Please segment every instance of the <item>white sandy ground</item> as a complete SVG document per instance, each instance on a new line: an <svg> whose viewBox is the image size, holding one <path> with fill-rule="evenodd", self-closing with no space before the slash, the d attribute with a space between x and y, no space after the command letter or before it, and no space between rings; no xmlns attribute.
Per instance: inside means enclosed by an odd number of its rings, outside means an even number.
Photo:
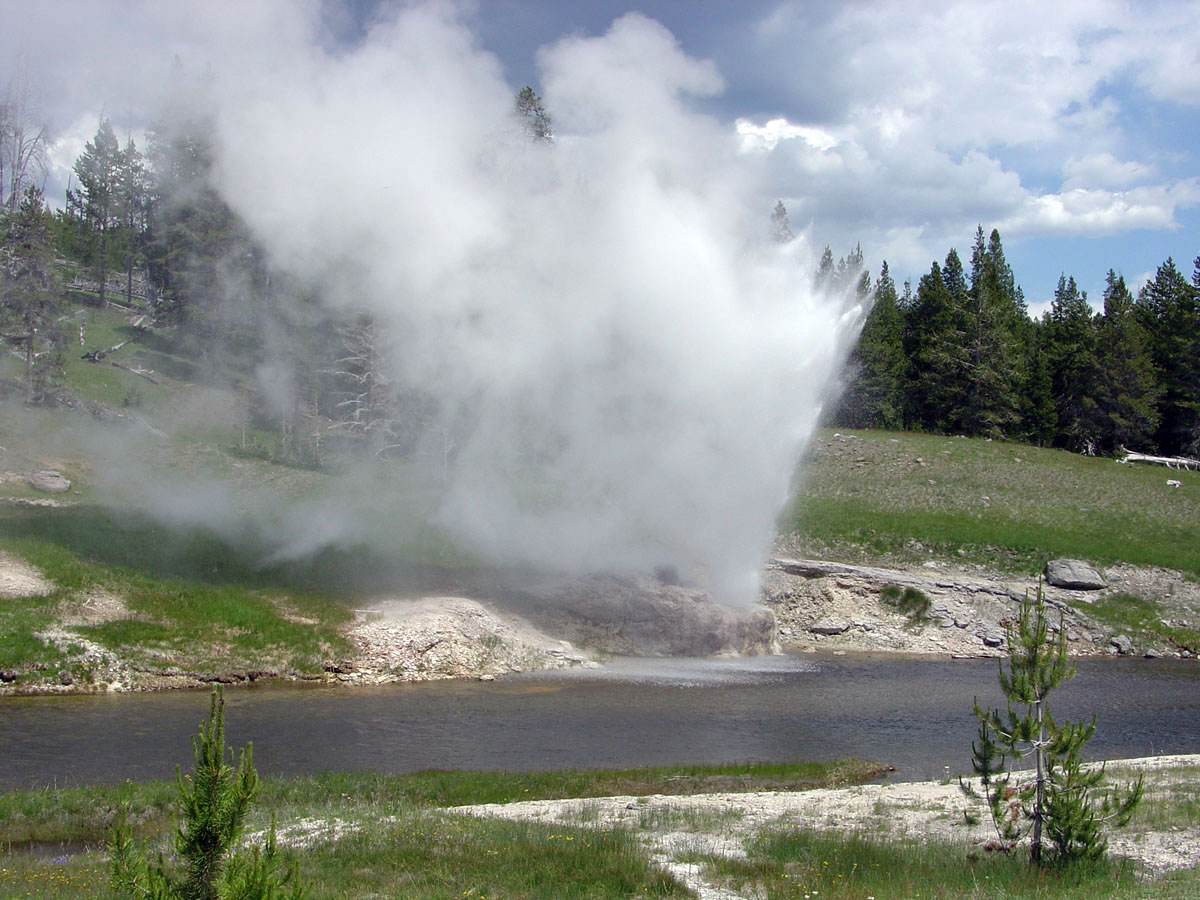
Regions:
<svg viewBox="0 0 1200 900"><path fill-rule="evenodd" d="M639 835L656 861L698 894L701 900L750 900L704 881L700 867L679 859L689 851L743 858L745 842L764 826L793 826L954 842L979 847L996 837L985 809L965 797L955 781L879 784L795 792L716 793L683 796L611 797L455 807L448 812L596 828L624 827ZM1110 853L1139 862L1150 876L1200 864L1200 833L1186 830L1156 830L1136 825L1109 833ZM1106 769L1116 783L1145 773L1146 805L1174 796L1196 797L1200 777L1200 755L1145 758L1110 762ZM979 814L978 824L970 826L964 813L970 808Z"/></svg>
<svg viewBox="0 0 1200 900"><path fill-rule="evenodd" d="M752 900L705 881L701 866L682 860L694 852L744 859L746 843L763 827L798 827L922 840L929 839L961 844L965 848L980 848L996 838L985 809L964 796L954 779L945 781L866 785L794 792L715 793L687 795L616 796L597 798L531 801L454 807L443 810L446 814L494 817L597 829L624 828L639 837L654 861L705 900ZM1135 823L1127 828L1109 832L1109 854L1133 860L1150 877L1200 864L1200 832ZM1125 783L1141 773L1145 778L1144 811L1165 800L1194 799L1200 791L1200 754L1109 761L1105 767L1112 783ZM335 840L366 827L393 822L392 816L368 823L311 817L284 823L277 830L277 841L298 848ZM248 843L262 842L265 831L247 836ZM969 824L965 814L969 809L978 815L978 824Z"/></svg>

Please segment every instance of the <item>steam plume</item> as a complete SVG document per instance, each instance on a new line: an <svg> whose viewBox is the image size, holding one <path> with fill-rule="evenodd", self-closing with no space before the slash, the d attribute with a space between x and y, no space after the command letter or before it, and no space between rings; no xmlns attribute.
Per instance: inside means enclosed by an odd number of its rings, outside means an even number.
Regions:
<svg viewBox="0 0 1200 900"><path fill-rule="evenodd" d="M669 564L707 579L717 597L747 601L798 459L857 314L841 299L814 292L810 249L802 238L782 247L768 240L764 184L752 158L739 154L734 131L695 110L696 101L723 88L714 65L688 57L662 25L635 14L618 19L603 36L567 38L539 54L545 104L555 118L557 140L531 143L513 116L514 87L450 6L407 7L375 25L356 49L336 54L305 44L269 54L270 65L214 78L217 185L269 252L270 264L306 284L334 308L368 311L386 335L392 374L436 398L425 441L444 445L428 475L440 487L427 512L471 547L491 557L576 569L640 569ZM335 519L312 524L309 543L329 542L354 530L353 501Z"/></svg>

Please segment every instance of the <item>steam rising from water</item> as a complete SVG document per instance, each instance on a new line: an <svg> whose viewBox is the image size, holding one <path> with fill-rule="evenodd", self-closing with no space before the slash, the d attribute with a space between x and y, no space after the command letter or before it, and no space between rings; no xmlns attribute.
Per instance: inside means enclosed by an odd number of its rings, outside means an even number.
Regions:
<svg viewBox="0 0 1200 900"><path fill-rule="evenodd" d="M813 292L812 253L803 238L781 247L768 239L769 192L753 159L739 154L734 131L694 110L695 100L722 90L713 65L687 57L663 26L635 14L621 18L600 38L570 37L540 53L543 94L557 131L554 143L532 143L512 115L515 89L451 10L421 5L376 26L359 47L339 56L304 45L270 56L257 73L213 82L219 187L270 254L270 262L339 308L368 310L387 334L391 375L436 397L437 420L424 432L435 519L473 548L495 558L583 570L637 570L665 564L707 579L717 597L748 601L796 462L859 313L842 299ZM306 541L318 545L355 530L352 502L335 518L313 514ZM283 363L263 371L277 389L289 379Z"/></svg>

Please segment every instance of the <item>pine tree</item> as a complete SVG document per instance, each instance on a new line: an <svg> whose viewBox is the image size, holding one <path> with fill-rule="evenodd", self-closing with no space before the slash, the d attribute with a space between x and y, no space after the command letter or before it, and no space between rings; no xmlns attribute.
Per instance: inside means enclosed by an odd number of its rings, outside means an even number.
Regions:
<svg viewBox="0 0 1200 900"><path fill-rule="evenodd" d="M910 364L906 396L906 416L910 425L928 431L948 431L952 426L952 415L960 406L959 399L961 395L960 364L961 339L952 295L944 282L941 268L935 260L929 272L920 279L915 297L905 318L905 352Z"/></svg>
<svg viewBox="0 0 1200 900"><path fill-rule="evenodd" d="M960 417L963 430L969 434L993 437L1012 436L1019 432L1020 408L1020 380L1025 375L1021 350L1021 331L1027 320L1011 272L1004 258L999 233L993 230L990 242L985 247L981 225L977 230L972 255L970 287L963 299L962 324L965 347L965 403Z"/></svg>
<svg viewBox="0 0 1200 900"><path fill-rule="evenodd" d="M99 300L102 307L106 302L106 283L118 249L118 232L122 224L121 195L121 174L123 166L123 155L110 123L106 118L101 122L94 139L86 144L83 152L75 162L74 171L80 186L77 192L68 190L66 196L67 204L84 224L86 239L86 260L95 272L99 287Z"/></svg>
<svg viewBox="0 0 1200 900"><path fill-rule="evenodd" d="M1095 451L1098 436L1097 411L1095 393L1098 370L1096 356L1096 340L1092 311L1085 292L1080 291L1073 277L1069 278L1061 275L1049 313L1046 347L1057 419L1055 445L1077 451Z"/></svg>
<svg viewBox="0 0 1200 900"><path fill-rule="evenodd" d="M1150 446L1159 423L1157 403L1161 392L1157 382L1149 348L1149 338L1135 313L1134 300L1122 277L1110 269L1107 274L1104 298L1104 312L1097 324L1098 375L1096 389L1100 446L1107 453L1114 453L1124 446L1135 449Z"/></svg>
<svg viewBox="0 0 1200 900"><path fill-rule="evenodd" d="M193 774L185 778L177 768L177 786L182 817L174 838L178 866L169 864L160 853L153 863L135 844L126 820L119 820L110 838L113 887L121 896L151 900L281 900L285 897L300 900L305 893L293 870L279 873L273 823L263 847L239 849L246 816L261 787L252 762L252 745L245 745L234 767L232 749L227 762L224 741L224 700L219 688L211 696L209 720L192 740L195 763Z"/></svg>
<svg viewBox="0 0 1200 900"><path fill-rule="evenodd" d="M815 279L815 287L819 290L827 289L832 286L836 271L833 253L830 247L826 246L823 251L818 265L818 269Z"/></svg>
<svg viewBox="0 0 1200 900"><path fill-rule="evenodd" d="M1139 293L1137 304L1140 319L1150 336L1151 355L1163 391L1158 405L1160 421L1156 436L1160 453L1200 456L1200 258L1197 259L1193 283L1189 284L1169 257L1157 270L1154 279L1146 284Z"/></svg>
<svg viewBox="0 0 1200 900"><path fill-rule="evenodd" d="M131 305L133 298L133 280L135 271L144 265L149 204L147 176L144 156L131 138L121 152L117 189L117 197L121 223L119 237L126 278L126 303Z"/></svg>
<svg viewBox="0 0 1200 900"><path fill-rule="evenodd" d="M848 384L840 405L837 420L844 427L897 429L903 426L904 381L907 365L903 345L904 324L895 285L885 260L874 293L874 303L848 361Z"/></svg>
<svg viewBox="0 0 1200 900"><path fill-rule="evenodd" d="M515 109L527 136L534 141L552 142L553 138L552 118L545 109L542 98L536 94L530 86L526 86L517 93L515 104Z"/></svg>
<svg viewBox="0 0 1200 900"><path fill-rule="evenodd" d="M787 243L794 239L794 235L791 230L787 210L782 200L778 200L770 218L770 233L772 240L778 243Z"/></svg>
<svg viewBox="0 0 1200 900"><path fill-rule="evenodd" d="M1057 429L1057 421L1048 354L1045 348L1050 332L1048 313L1041 322L1030 322L1025 338L1020 389L1020 398L1018 410L1020 424L1018 434L1021 438L1039 446L1046 446L1053 442Z"/></svg>
<svg viewBox="0 0 1200 900"><path fill-rule="evenodd" d="M999 672L1000 687L1007 699L1007 713L974 704L974 713L980 723L978 744L973 744L973 765L1000 838L1011 847L1029 834L1031 862L1058 864L1101 858L1107 844L1101 829L1104 824L1126 825L1142 797L1142 779L1121 790L1103 791L1104 767L1084 767L1081 751L1095 732L1095 717L1088 723L1057 722L1051 713L1047 696L1076 673L1067 655L1066 631L1061 619L1052 633L1040 587L1036 599L1023 602L1017 624L1007 626L1007 671L1002 661ZM1007 771L1005 761L1033 757L1034 773ZM968 796L980 797L973 787L959 781Z"/></svg>
<svg viewBox="0 0 1200 900"><path fill-rule="evenodd" d="M49 216L42 193L35 185L26 189L17 210L6 218L6 231L0 254L0 313L5 341L17 347L24 362L24 381L27 402L33 404L46 403L55 377L61 370L64 339L58 318L60 304L53 264L53 248Z"/></svg>

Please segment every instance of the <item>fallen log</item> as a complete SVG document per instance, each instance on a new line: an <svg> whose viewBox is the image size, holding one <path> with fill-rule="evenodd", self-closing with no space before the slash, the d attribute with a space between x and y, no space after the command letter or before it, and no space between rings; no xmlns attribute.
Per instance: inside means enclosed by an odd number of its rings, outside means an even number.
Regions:
<svg viewBox="0 0 1200 900"><path fill-rule="evenodd" d="M1163 465L1170 469L1193 470L1200 470L1200 460L1183 457L1167 457L1144 454L1133 452L1122 446L1120 451L1126 455L1117 461L1121 463L1140 462Z"/></svg>

